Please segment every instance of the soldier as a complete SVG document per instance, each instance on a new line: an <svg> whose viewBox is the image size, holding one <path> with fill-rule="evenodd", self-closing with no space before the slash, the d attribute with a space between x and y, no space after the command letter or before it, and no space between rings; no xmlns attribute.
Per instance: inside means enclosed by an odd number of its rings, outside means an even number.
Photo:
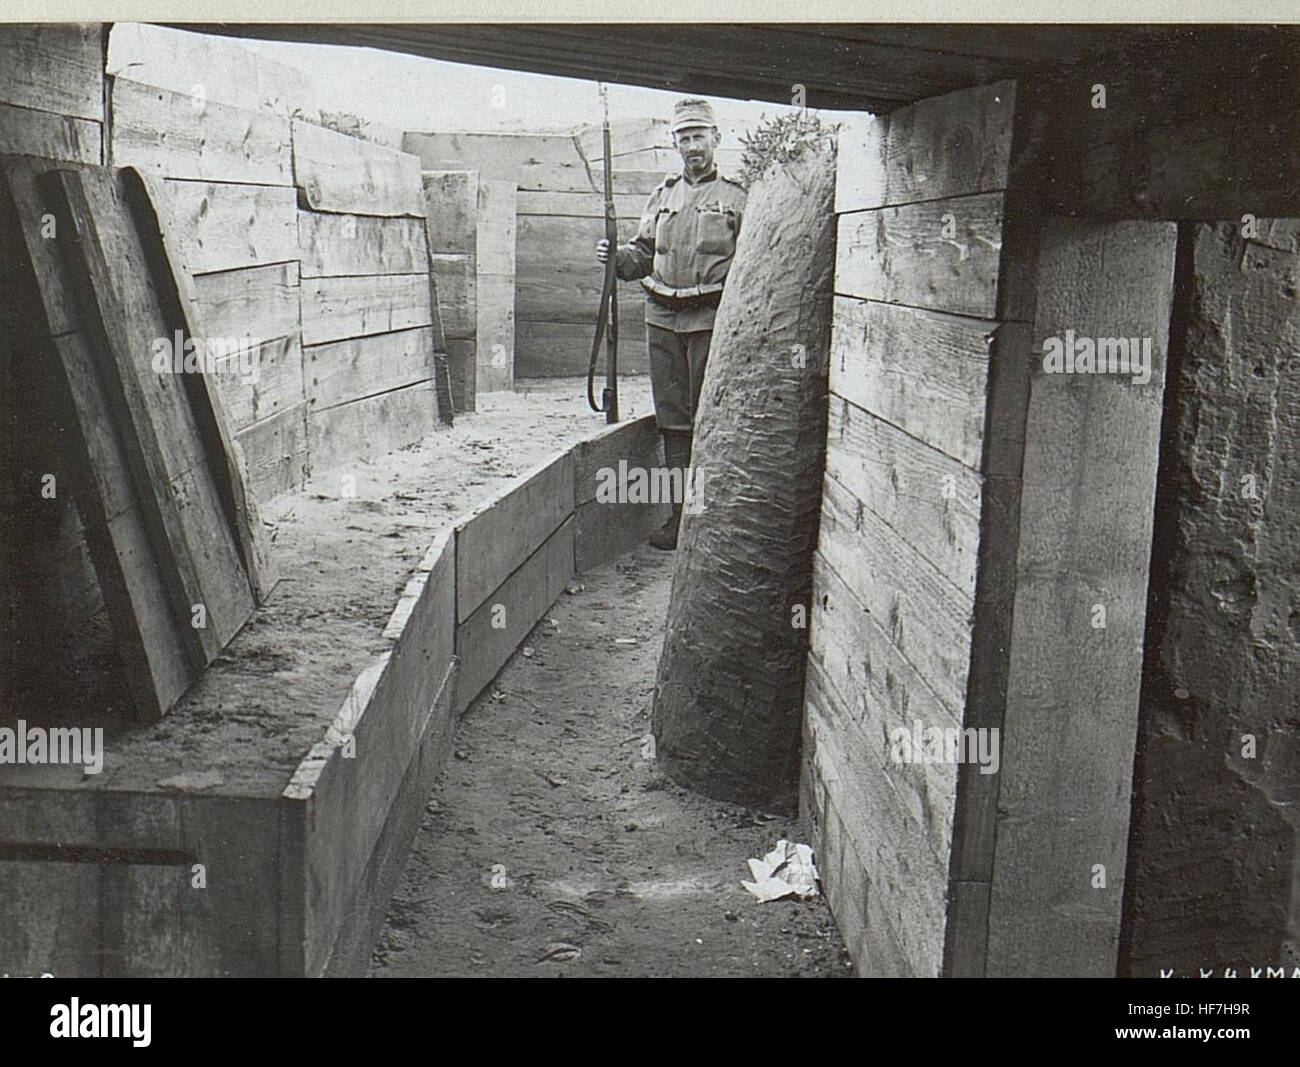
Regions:
<svg viewBox="0 0 1300 1067"><path fill-rule="evenodd" d="M690 460L694 418L709 350L716 310L734 253L746 200L745 187L718 172L713 155L721 137L708 101L692 98L679 101L674 108L671 132L684 166L681 173L669 177L651 193L634 240L616 248L616 275L623 280L639 280L646 291L646 326L654 407L668 468L681 470L680 482L684 487ZM653 548L675 549L683 504L674 500L670 519L649 538ZM608 241L600 240L596 249L599 262L608 261Z"/></svg>

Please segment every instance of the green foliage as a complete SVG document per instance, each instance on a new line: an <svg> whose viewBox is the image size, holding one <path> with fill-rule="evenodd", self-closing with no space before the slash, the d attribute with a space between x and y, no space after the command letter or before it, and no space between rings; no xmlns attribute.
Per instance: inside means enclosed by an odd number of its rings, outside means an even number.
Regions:
<svg viewBox="0 0 1300 1067"><path fill-rule="evenodd" d="M825 123L819 116L804 110L771 117L761 116L758 124L748 134L739 137L743 148L739 181L747 187L753 186L773 165L782 165L801 158L810 147L827 139L833 139L842 124Z"/></svg>

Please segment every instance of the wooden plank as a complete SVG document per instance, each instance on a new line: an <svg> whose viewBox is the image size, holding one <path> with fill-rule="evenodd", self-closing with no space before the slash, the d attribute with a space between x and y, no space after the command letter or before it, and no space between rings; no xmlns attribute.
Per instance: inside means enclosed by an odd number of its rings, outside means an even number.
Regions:
<svg viewBox="0 0 1300 1067"><path fill-rule="evenodd" d="M470 255L475 253L477 237L478 191L479 175L476 170L460 171L427 171L422 172L429 250L441 254L456 253Z"/></svg>
<svg viewBox="0 0 1300 1067"><path fill-rule="evenodd" d="M463 624L509 576L526 559L549 537L572 512L574 467L571 455L567 453L522 475L518 483L505 488L457 527L457 620Z"/></svg>
<svg viewBox="0 0 1300 1067"><path fill-rule="evenodd" d="M302 337L305 345L316 345L332 341L430 325L432 321L428 280L424 274L409 274L305 279L302 284Z"/></svg>
<svg viewBox="0 0 1300 1067"><path fill-rule="evenodd" d="M594 277L584 268L580 273L555 270L549 274L522 272L516 275L516 315L520 321L584 323L593 327L598 313L603 283L598 273ZM638 325L644 323L645 294L640 285L625 285L620 286L619 302L620 340L625 332L636 333Z"/></svg>
<svg viewBox="0 0 1300 1067"><path fill-rule="evenodd" d="M457 412L476 410L476 343L472 340L461 340L453 339L446 341L453 406Z"/></svg>
<svg viewBox="0 0 1300 1067"><path fill-rule="evenodd" d="M888 116L875 116L863 113L851 113L843 118L844 126L838 140L835 210L838 214L880 207L885 204L885 166L887 143Z"/></svg>
<svg viewBox="0 0 1300 1067"><path fill-rule="evenodd" d="M603 216L578 218L546 215L529 215L518 219L516 271L522 275L531 271L543 274L553 270L576 271L602 279L602 270L595 256L595 245L605 234ZM636 235L640 213L619 218L619 235L622 242L630 241Z"/></svg>
<svg viewBox="0 0 1300 1067"><path fill-rule="evenodd" d="M595 192L552 191L540 190L519 190L517 194L517 213L521 218L527 216L583 218L604 219L603 195ZM615 207L618 220L639 220L646 203L646 197L638 193L615 195Z"/></svg>
<svg viewBox="0 0 1300 1067"><path fill-rule="evenodd" d="M255 343L296 335L299 328L299 283L297 262L288 262L201 275L194 278L195 314L205 337L250 339Z"/></svg>
<svg viewBox="0 0 1300 1067"><path fill-rule="evenodd" d="M959 715L964 703L970 655L971 601L830 474L825 477L819 549L861 602L879 620L893 644L929 685L951 714Z"/></svg>
<svg viewBox="0 0 1300 1067"><path fill-rule="evenodd" d="M0 85L0 103L102 123L104 119L103 99L102 26L96 23L80 24L20 24L0 27L0 69L6 73Z"/></svg>
<svg viewBox="0 0 1300 1067"><path fill-rule="evenodd" d="M516 189L513 181L480 178L477 191L476 268L479 274L514 275L516 267Z"/></svg>
<svg viewBox="0 0 1300 1067"><path fill-rule="evenodd" d="M411 132L405 133L403 149L420 157L422 169L430 171L455 170L483 170L504 179L513 178L518 168L527 163L568 163L581 159L571 135L471 132Z"/></svg>
<svg viewBox="0 0 1300 1067"><path fill-rule="evenodd" d="M1007 188L1016 87L1013 81L1002 81L924 99L888 114L886 204L900 204L1002 190Z"/></svg>
<svg viewBox="0 0 1300 1067"><path fill-rule="evenodd" d="M497 275L480 273L476 280L476 320L475 335L478 353L476 390L480 393L492 391L508 391L513 388L515 340L515 279L513 275Z"/></svg>
<svg viewBox="0 0 1300 1067"><path fill-rule="evenodd" d="M234 436L246 459L250 489L262 501L303 486L308 456L306 417L307 406L304 401L236 432Z"/></svg>
<svg viewBox="0 0 1300 1067"><path fill-rule="evenodd" d="M198 274L285 262L298 258L297 205L293 188L179 180L166 180L167 227L175 238L182 261L189 273Z"/></svg>
<svg viewBox="0 0 1300 1067"><path fill-rule="evenodd" d="M635 549L645 543L650 533L661 526L671 513L667 505L643 504L608 504L592 500L580 505L575 513L575 570L579 573L590 571Z"/></svg>
<svg viewBox="0 0 1300 1067"><path fill-rule="evenodd" d="M995 318L1000 249L1002 241L1002 193L988 193L933 202L850 213L839 217L835 287L840 294L988 319ZM945 224L951 225L952 237L944 237Z"/></svg>
<svg viewBox="0 0 1300 1067"><path fill-rule="evenodd" d="M211 181L272 185L292 185L288 121L275 115L245 110L211 100L199 107L193 97L116 78L112 90L111 158L116 166L132 165L153 176Z"/></svg>
<svg viewBox="0 0 1300 1067"><path fill-rule="evenodd" d="M561 593L574 571L574 523L570 517L467 619L457 628L456 647L460 663L455 706L459 715L495 676L531 629ZM494 618L503 619L504 627L493 627ZM504 611L496 612L498 604Z"/></svg>
<svg viewBox="0 0 1300 1067"><path fill-rule="evenodd" d="M0 103L0 154L17 154L35 156L47 159L93 164L102 160L102 126L98 122L61 116L53 113L22 108Z"/></svg>
<svg viewBox="0 0 1300 1067"><path fill-rule="evenodd" d="M866 505L901 539L905 541L969 602L973 601L982 499L982 478L975 472L841 398L832 398L828 408L826 470Z"/></svg>
<svg viewBox="0 0 1300 1067"><path fill-rule="evenodd" d="M517 378L571 377L585 375L594 331L594 323L540 321L516 318L515 371ZM645 375L650 372L645 336L643 301L620 299L619 374Z"/></svg>
<svg viewBox="0 0 1300 1067"><path fill-rule="evenodd" d="M0 861L0 898L7 902L0 912L0 974L37 978L46 973L58 977L101 977L99 885L101 867L91 864L7 859Z"/></svg>
<svg viewBox="0 0 1300 1067"><path fill-rule="evenodd" d="M423 220L403 217L380 218L299 211L298 216L298 232L301 251L301 272L303 277L420 273L428 269Z"/></svg>
<svg viewBox="0 0 1300 1067"><path fill-rule="evenodd" d="M519 191L575 192L603 192L603 169L595 164L589 168L578 158L571 162L560 163L523 164L518 168L517 181ZM620 169L616 165L613 176L613 190L615 194L633 194L646 197L666 178L666 172L658 170L636 170Z"/></svg>
<svg viewBox="0 0 1300 1067"><path fill-rule="evenodd" d="M206 624L197 627L181 622L181 628L196 635L208 663L242 626L255 608L251 588L209 461L188 391L175 374L158 374L150 364L151 349L141 341L167 336L172 325L146 272L159 264L135 230L135 219L122 186L110 170L80 174L63 172L49 177L57 180L80 254L73 273L93 296L93 306L114 360L123 403L116 404L117 383L108 384L120 417L125 417L139 446L136 488L147 509L152 495L163 540L155 539L153 547L160 567L167 567L160 554L169 550L185 596L178 604L182 618L199 603L206 609ZM46 185L52 198L56 183Z"/></svg>
<svg viewBox="0 0 1300 1067"><path fill-rule="evenodd" d="M836 296L829 371L829 390L975 470L979 469L984 439L984 420L987 401L989 353L997 333L1016 327Z"/></svg>
<svg viewBox="0 0 1300 1067"><path fill-rule="evenodd" d="M596 499L602 469L616 469L619 459L626 460L630 466L640 466L646 469L663 465L662 443L653 415L647 415L632 421L611 426L580 442L571 450L574 461L574 508Z"/></svg>
<svg viewBox="0 0 1300 1067"><path fill-rule="evenodd" d="M1044 374L1041 362L1033 370L1025 440L1018 554L1005 719L996 854L992 873L987 974L1109 976L1115 973L1129 821L1129 801L1136 735L1155 489L1176 235L1173 223L1107 223L1053 219L1043 233L1035 340L1074 330L1078 337L1147 337L1152 349L1149 380L1140 384L1124 374ZM1092 887L1096 863L1105 866L1106 889ZM1105 610L1104 627L1096 626L1098 604Z"/></svg>
<svg viewBox="0 0 1300 1067"><path fill-rule="evenodd" d="M219 498L232 529L256 602L264 604L280 576L254 497L249 493L246 460L231 435L234 425L218 384L219 374L202 373L186 379L189 397ZM157 281L164 318L173 336L196 336L198 303L191 275L183 260L179 242L171 236L158 207L168 196L158 181L127 167L121 173L151 272ZM238 360L238 373L249 372L240 385L262 386L262 396L292 399L301 395L301 358L295 333L282 350L270 343L253 352L254 362L248 367Z"/></svg>
<svg viewBox="0 0 1300 1067"><path fill-rule="evenodd" d="M237 361L232 361L228 369L211 376L221 395L226 425L232 433L300 405L305 399L304 374L304 353L296 333L289 336L272 339L254 349L249 360L251 374L243 374Z"/></svg>
<svg viewBox="0 0 1300 1067"><path fill-rule="evenodd" d="M945 913L946 857L936 857L926 843L916 812L910 811L881 771L879 753L855 750L844 735L846 713L838 707L815 661L810 661L806 697L807 737L811 749L810 760L825 784L831 805L842 819L846 840L852 843L854 854L840 852L845 861L854 860L865 876L865 886L860 879L847 895L852 903L848 910L865 914L873 893L885 897L874 910L888 926L882 931L876 922L865 922L866 957L876 956L873 946L880 937L895 938L908 972L937 978L941 964ZM849 881L857 872L840 870L841 882ZM886 958L895 953L884 951L877 956ZM880 958L871 961L879 968Z"/></svg>
<svg viewBox="0 0 1300 1067"><path fill-rule="evenodd" d="M433 373L432 333L428 326L413 329L346 340L305 349L305 380L308 405L313 412L363 397L377 394L430 379Z"/></svg>
<svg viewBox="0 0 1300 1067"><path fill-rule="evenodd" d="M427 732L453 666L455 609L454 540L449 530L434 545L434 565L410 584L412 604L390 647L361 673L323 738L300 764L283 795L287 800L310 799L310 815L304 853L306 873L306 968L309 974L322 971L348 912L357 906L356 891L391 813L407 769ZM450 723L449 700L442 704L445 721L437 727L445 732Z"/></svg>
<svg viewBox="0 0 1300 1067"><path fill-rule="evenodd" d="M439 300L439 313L444 335L447 340L473 340L477 329L476 287L477 276L473 257L461 254L435 254L430 256L430 272L434 280Z"/></svg>
<svg viewBox="0 0 1300 1067"><path fill-rule="evenodd" d="M292 128L293 144L293 171L296 185L303 192L308 208L319 211L388 216L424 217L424 199L419 159L415 156L294 119Z"/></svg>
<svg viewBox="0 0 1300 1067"><path fill-rule="evenodd" d="M430 379L405 387L314 412L309 412L307 417L308 449L313 475L328 470L345 469L378 456L416 443L437 428L436 399Z"/></svg>
<svg viewBox="0 0 1300 1067"><path fill-rule="evenodd" d="M110 36L106 72L119 80L130 80L187 96L201 92L203 99L220 102L251 112L264 112L286 117L311 109L314 92L310 76L296 68L277 61L233 38L185 31L139 23L115 23ZM96 64L102 59L96 49Z"/></svg>

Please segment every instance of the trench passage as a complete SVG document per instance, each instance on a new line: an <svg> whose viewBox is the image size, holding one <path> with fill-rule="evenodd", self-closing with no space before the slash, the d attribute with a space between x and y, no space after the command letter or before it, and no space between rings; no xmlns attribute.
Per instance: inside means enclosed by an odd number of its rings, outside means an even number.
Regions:
<svg viewBox="0 0 1300 1067"><path fill-rule="evenodd" d="M672 574L673 554L642 547L576 579L458 724L452 757L434 789L374 953L371 976L848 976L853 973L824 899L760 903L742 888L747 858L763 856L779 839L802 840L793 821L706 799L673 785L643 753Z"/></svg>

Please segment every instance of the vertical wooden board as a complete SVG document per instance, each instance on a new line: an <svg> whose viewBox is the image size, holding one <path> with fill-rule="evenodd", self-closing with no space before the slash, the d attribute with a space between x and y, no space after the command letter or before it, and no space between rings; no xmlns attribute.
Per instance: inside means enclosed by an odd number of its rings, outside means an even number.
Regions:
<svg viewBox="0 0 1300 1067"><path fill-rule="evenodd" d="M329 470L346 469L352 465L416 443L437 428L436 400L431 381L426 380L395 390L343 404L317 412L309 412L307 417L308 451L313 474Z"/></svg>
<svg viewBox="0 0 1300 1067"><path fill-rule="evenodd" d="M476 345L482 357L477 361L477 392L508 391L513 388L515 341L515 280L513 275L493 275L480 273L476 280Z"/></svg>
<svg viewBox="0 0 1300 1067"><path fill-rule="evenodd" d="M194 279L195 309L196 321L191 325L197 336L239 339L250 338L257 343L296 334L299 327L299 280L297 262L288 262L201 275Z"/></svg>
<svg viewBox="0 0 1300 1067"><path fill-rule="evenodd" d="M428 326L413 329L358 338L309 347L305 351L304 375L309 409L314 412L363 397L375 395L430 379L433 372L432 334Z"/></svg>
<svg viewBox="0 0 1300 1067"><path fill-rule="evenodd" d="M96 23L70 24L24 24L0 26L0 69L6 73L0 84L0 103L103 123L103 100L102 25Z"/></svg>
<svg viewBox="0 0 1300 1067"><path fill-rule="evenodd" d="M302 258L301 272L303 277L422 273L428 266L424 232L425 220L405 217L384 218L299 211L298 230Z"/></svg>
<svg viewBox="0 0 1300 1067"><path fill-rule="evenodd" d="M463 623L561 524L573 511L574 464L571 454L567 453L522 475L517 484L505 488L457 527L456 545L457 601L457 620Z"/></svg>
<svg viewBox="0 0 1300 1067"><path fill-rule="evenodd" d="M166 200L157 206L174 238L185 266L193 275L290 261L298 258L297 207L293 188L182 180L165 180Z"/></svg>
<svg viewBox="0 0 1300 1067"><path fill-rule="evenodd" d="M424 217L424 199L419 159L415 156L298 120L292 120L294 184L303 192L308 208L318 211L386 216Z"/></svg>
<svg viewBox="0 0 1300 1067"><path fill-rule="evenodd" d="M964 703L971 639L971 603L962 593L829 473L825 479L818 549L889 636L891 643L923 678L952 715L959 715Z"/></svg>
<svg viewBox="0 0 1300 1067"><path fill-rule="evenodd" d="M835 303L829 371L829 390L973 469L979 471L983 445L990 351L995 336L1009 326L838 296Z"/></svg>
<svg viewBox="0 0 1300 1067"><path fill-rule="evenodd" d="M304 401L304 355L297 332L290 335L272 339L252 350L249 355L237 355L226 362L221 371L211 376L220 390L231 432L239 430L288 410Z"/></svg>
<svg viewBox="0 0 1300 1067"><path fill-rule="evenodd" d="M477 271L481 274L511 275L515 272L516 254L516 185L511 180L485 179L480 177L478 185L476 244Z"/></svg>
<svg viewBox="0 0 1300 1067"><path fill-rule="evenodd" d="M573 520L569 518L457 629L456 645L460 666L457 681L456 711L460 714L495 676L532 627L562 592L573 572L574 560ZM503 605L505 626L499 630L493 626L494 607Z"/></svg>
<svg viewBox="0 0 1300 1067"><path fill-rule="evenodd" d="M447 340L474 340L477 327L477 277L473 256L457 254L434 254L429 257L429 270L435 284L439 303L439 313L444 335Z"/></svg>
<svg viewBox="0 0 1300 1067"><path fill-rule="evenodd" d="M1012 125L1017 87L1013 81L1003 81L927 98L888 114L886 204L901 204L1005 189L1008 183Z"/></svg>
<svg viewBox="0 0 1300 1067"><path fill-rule="evenodd" d="M1000 248L1002 244L1002 193L987 193L952 199L851 213L839 216L835 289L840 294L988 319L995 318ZM944 236L946 226L953 236Z"/></svg>
<svg viewBox="0 0 1300 1067"><path fill-rule="evenodd" d="M47 973L59 978L100 977L100 948L99 867L95 864L5 859L0 860L0 898L5 904L0 910L0 974L35 978Z"/></svg>
<svg viewBox="0 0 1300 1067"><path fill-rule="evenodd" d="M476 343L472 340L451 339L446 342L451 382L452 400L456 411L476 411Z"/></svg>
<svg viewBox="0 0 1300 1067"><path fill-rule="evenodd" d="M102 124L94 121L67 117L48 112L31 110L0 103L0 154L20 154L55 160L91 164L99 164L102 158Z"/></svg>
<svg viewBox="0 0 1300 1067"><path fill-rule="evenodd" d="M473 255L476 249L479 175L476 170L458 171L426 171L422 173L429 250L434 253Z"/></svg>
<svg viewBox="0 0 1300 1067"><path fill-rule="evenodd" d="M1173 223L1108 223L1054 218L1043 232L1034 337L1141 338L1151 339L1150 380L1142 385L1116 374L1045 374L1041 360L1033 371L1026 428L1019 538L996 846L989 917L988 975L1112 976L1115 971L1129 819L1129 801L1136 736L1151 536L1176 235ZM1096 864L1106 867L1106 889L1092 887ZM1096 625L1099 604L1105 612L1105 628Z"/></svg>
<svg viewBox="0 0 1300 1067"><path fill-rule="evenodd" d="M308 278L303 281L301 291L302 338L305 345L316 345L333 341L430 325L432 320L428 279L425 274L408 274L326 278Z"/></svg>
<svg viewBox="0 0 1300 1067"><path fill-rule="evenodd" d="M279 62L233 38L139 23L114 23L109 40L107 73L115 78L167 89L188 97L199 86L205 98L253 112L264 112L286 117L310 108L314 93L310 76L294 67Z"/></svg>
<svg viewBox="0 0 1300 1067"><path fill-rule="evenodd" d="M889 116L876 116L864 113L852 113L843 120L845 125L838 138L835 202L835 210L837 214L879 207L885 203L886 176L885 165Z"/></svg>
<svg viewBox="0 0 1300 1067"><path fill-rule="evenodd" d="M202 103L198 98L115 78L112 93L111 158L116 166L132 165L153 176L211 181L272 185L292 185L288 120L271 114L255 112L210 100Z"/></svg>
<svg viewBox="0 0 1300 1067"><path fill-rule="evenodd" d="M305 478L305 468L308 463L306 416L307 404L303 402L292 406L275 415L248 426L234 435L246 458L251 488L259 499L266 500L285 492L301 487Z"/></svg>
<svg viewBox="0 0 1300 1067"><path fill-rule="evenodd" d="M979 474L841 398L833 397L828 407L826 470L929 563L969 601L973 603L982 501L982 478Z"/></svg>

